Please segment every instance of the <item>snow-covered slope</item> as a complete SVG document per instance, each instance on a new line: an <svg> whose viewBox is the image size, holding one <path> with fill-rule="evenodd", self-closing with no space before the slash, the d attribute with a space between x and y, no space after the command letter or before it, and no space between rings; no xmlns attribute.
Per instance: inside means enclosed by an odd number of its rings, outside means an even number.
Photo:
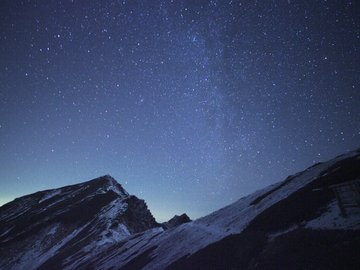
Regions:
<svg viewBox="0 0 360 270"><path fill-rule="evenodd" d="M284 181L246 197L231 205L197 221L201 223L206 222L220 228L224 228L232 232L222 239L192 253L172 261L165 269L295 269L360 269L360 259L358 255L360 248L360 206L348 209L348 217L341 216L336 198L331 186L337 184L360 179L360 151L355 151L348 154L340 156L330 161L313 166L302 172L288 178Z"/></svg>
<svg viewBox="0 0 360 270"><path fill-rule="evenodd" d="M281 182L247 196L234 203L207 216L162 233L153 235L150 240L147 235L140 236L140 239L130 240L124 247L120 247L108 255L106 267L102 268L104 264L97 264L94 258L94 265L101 270L111 266L125 266L124 269L140 269L141 266L145 269L163 269L175 262L197 252L212 243L214 243L228 236L241 233L253 221L262 213L295 194L316 181L323 181L318 185L325 187L339 181L348 181L360 176L360 168L359 152L356 151L339 157L325 163L319 164L288 178ZM343 167L346 171L346 164L350 164L352 169L359 168L353 175L347 175L338 168ZM136 249L127 249L136 241L137 243ZM274 226L273 233L270 229L269 235L275 233L279 229ZM178 269L196 269L189 265ZM336 200L331 191L329 197L331 201ZM286 222L284 222L285 229L280 226L279 230L288 229ZM341 176L336 176L334 180L330 177L336 174ZM307 193L305 191L303 200L306 200ZM296 208L290 210L296 215ZM142 237L147 239L141 242ZM322 177L325 175L329 176L326 178ZM282 215L287 215L286 211ZM100 257L105 256L101 253ZM320 216L322 212L317 213Z"/></svg>
<svg viewBox="0 0 360 270"><path fill-rule="evenodd" d="M130 196L114 181L108 181L106 187L95 189L80 198L84 201L93 201L88 198L97 198L89 218L81 218L81 215L72 215L63 207L53 208L51 212L44 213L40 206L46 202L48 206L57 205L72 196L70 194L86 190L86 182L71 191L67 188L34 194L0 208L0 268L9 269L20 269L29 263L30 257L38 256L40 262L29 268L50 269L246 269L309 269L302 263L298 264L304 267L294 268L285 262L291 258L295 261L299 253L310 258L313 253L322 258L316 269L332 269L325 263L324 254L340 259L341 263L350 258L352 253L349 249L360 245L360 211L354 208L347 218L339 216L336 198L329 186L335 184L360 179L360 151L354 151L324 163L317 164L280 182L249 195L228 206L202 218L164 231L153 219L143 202ZM38 218L31 219L37 229L32 233L32 225L29 229L19 225L17 219L32 212L41 217L40 224L51 224L37 228ZM315 249L312 250L305 246L299 251L291 253L291 248L303 238ZM316 253L320 249L313 243L312 238L330 248L324 253ZM21 252L15 256L10 255L19 248L18 242L22 239L26 240L25 248L20 248ZM339 255L339 246L347 251L344 256ZM290 256L278 257L277 249ZM270 267L269 261L277 262L278 268ZM304 257L297 258L311 265ZM3 220L11 220L5 226ZM332 251L337 252L338 256L333 256ZM67 214L61 217L62 210ZM59 218L53 218L54 212ZM32 224L23 219L23 223ZM332 236L339 240L334 242Z"/></svg>
<svg viewBox="0 0 360 270"><path fill-rule="evenodd" d="M111 176L105 176L83 183L53 190L43 191L19 198L5 205L0 208L0 269L35 269L44 265L54 264L58 268L66 267L67 263L75 260L74 267L86 258L82 254L92 255L109 245L117 243L133 234L159 226L147 208L145 202L129 194Z"/></svg>

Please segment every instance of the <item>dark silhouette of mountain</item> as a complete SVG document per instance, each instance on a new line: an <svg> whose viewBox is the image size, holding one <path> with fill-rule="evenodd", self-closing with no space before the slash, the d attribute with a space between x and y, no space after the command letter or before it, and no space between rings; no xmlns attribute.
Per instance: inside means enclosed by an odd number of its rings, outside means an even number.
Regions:
<svg viewBox="0 0 360 270"><path fill-rule="evenodd" d="M360 149L337 157L327 162L317 164L282 181L242 198L236 202L195 221L191 221L187 215L176 216L167 222L158 225L143 200L128 194L111 176L105 176L80 184L36 193L16 199L0 208L0 269L187 269L360 269L360 259L358 255L360 250Z"/></svg>
<svg viewBox="0 0 360 270"><path fill-rule="evenodd" d="M168 221L161 224L164 229L170 229L178 226L182 224L190 222L191 220L185 213L181 215L180 216L176 215Z"/></svg>

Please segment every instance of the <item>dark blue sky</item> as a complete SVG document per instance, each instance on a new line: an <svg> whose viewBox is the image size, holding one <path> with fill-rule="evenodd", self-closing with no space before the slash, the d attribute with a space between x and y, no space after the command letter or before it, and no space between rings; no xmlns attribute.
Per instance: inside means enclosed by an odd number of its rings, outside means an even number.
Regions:
<svg viewBox="0 0 360 270"><path fill-rule="evenodd" d="M111 174L131 193L145 199L157 219L163 220L185 211L194 219L228 204L247 194L318 162L358 147L360 140L360 10L358 1L149 1L23 1L7 0L0 3L0 205L24 194L88 180L104 174Z"/></svg>

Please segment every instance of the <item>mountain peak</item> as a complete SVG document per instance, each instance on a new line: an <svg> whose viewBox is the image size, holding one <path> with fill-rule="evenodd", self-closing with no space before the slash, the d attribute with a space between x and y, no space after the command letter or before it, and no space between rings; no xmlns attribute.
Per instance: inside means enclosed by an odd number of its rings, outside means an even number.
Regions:
<svg viewBox="0 0 360 270"><path fill-rule="evenodd" d="M108 175L101 176L92 180L83 183L83 184L98 185L99 185L99 189L103 192L107 192L111 191L115 193L124 198L129 196L129 194L122 186L122 185L117 182L111 175L107 174Z"/></svg>
<svg viewBox="0 0 360 270"><path fill-rule="evenodd" d="M107 180L112 183L119 183L115 180L116 179L109 174L106 174L106 175L99 177L102 178L103 178Z"/></svg>
<svg viewBox="0 0 360 270"><path fill-rule="evenodd" d="M62 259L63 254L82 254L86 252L95 253L97 249L106 247L111 244L120 242L134 234L161 226L156 221L147 207L146 202L131 195L110 175L106 175L82 183L49 190L42 191L21 197L5 205L0 208L0 268L13 269L19 269L32 264L34 270L42 265L43 269L53 269L53 264ZM38 258L35 266L31 260L35 253ZM8 262L1 259L5 257L11 258ZM21 253L16 251L21 249Z"/></svg>

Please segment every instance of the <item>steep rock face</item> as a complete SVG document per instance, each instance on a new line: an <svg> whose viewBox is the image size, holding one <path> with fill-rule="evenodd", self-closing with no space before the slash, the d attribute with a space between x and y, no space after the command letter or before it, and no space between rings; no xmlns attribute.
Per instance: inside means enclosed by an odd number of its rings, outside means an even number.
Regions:
<svg viewBox="0 0 360 270"><path fill-rule="evenodd" d="M135 233L159 226L148 209L144 201L129 195L111 176L105 176L79 184L52 190L42 191L16 199L0 208L0 269L35 269L42 266L51 266L51 269L62 268L73 258L79 257L78 263L88 255L95 253L100 249L126 238ZM33 257L38 257L35 263Z"/></svg>
<svg viewBox="0 0 360 270"><path fill-rule="evenodd" d="M150 228L159 227L159 224L155 220L151 213L148 209L146 204L144 200L139 200L136 196L131 195L123 201L129 206L121 217L121 222L125 224L129 229L132 234L141 232L146 230Z"/></svg>
<svg viewBox="0 0 360 270"><path fill-rule="evenodd" d="M168 221L161 224L164 229L170 229L178 226L182 224L190 222L191 220L185 213L181 215L180 216L176 215Z"/></svg>

